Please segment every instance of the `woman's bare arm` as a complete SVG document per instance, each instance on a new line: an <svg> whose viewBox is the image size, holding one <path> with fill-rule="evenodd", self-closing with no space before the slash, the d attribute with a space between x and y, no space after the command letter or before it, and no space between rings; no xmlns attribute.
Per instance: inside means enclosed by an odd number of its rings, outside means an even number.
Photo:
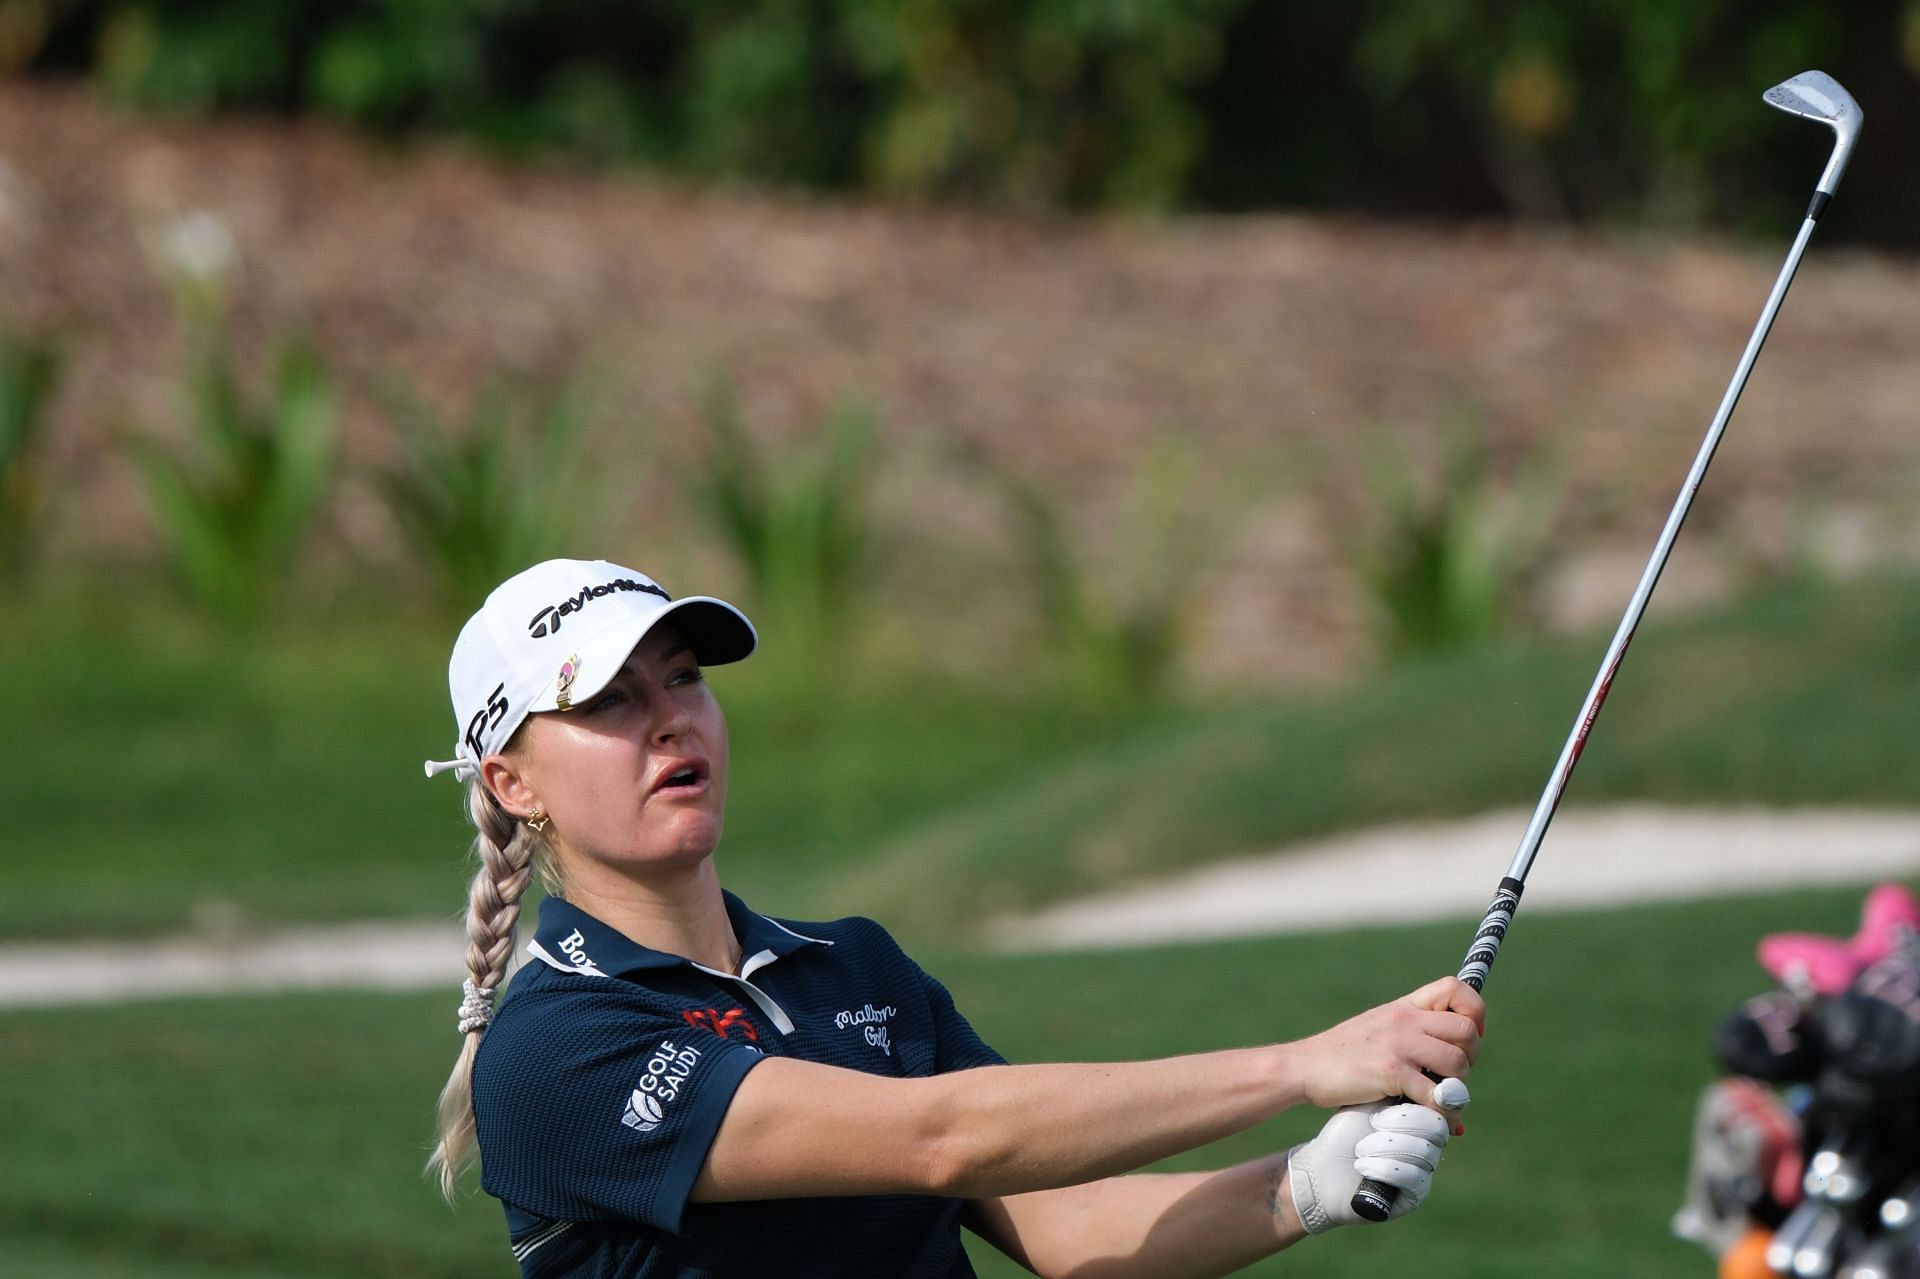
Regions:
<svg viewBox="0 0 1920 1279"><path fill-rule="evenodd" d="M1304 1041L1144 1062L994 1066L926 1078L897 1079L788 1059L768 1059L749 1072L730 1105L693 1193L695 1201L719 1201L850 1194L921 1193L985 1199L1099 1180L1248 1128L1297 1103L1334 1106L1397 1094L1429 1101L1433 1085L1426 1075L1465 1076L1476 1053L1484 1007L1474 991L1448 977Z"/></svg>
<svg viewBox="0 0 1920 1279"><path fill-rule="evenodd" d="M1293 1208L1283 1152L1214 1172L1128 1175L1085 1184L971 1202L964 1219L968 1227L1020 1264L1046 1279L1195 1279L1230 1274L1295 1243L1307 1234Z"/></svg>

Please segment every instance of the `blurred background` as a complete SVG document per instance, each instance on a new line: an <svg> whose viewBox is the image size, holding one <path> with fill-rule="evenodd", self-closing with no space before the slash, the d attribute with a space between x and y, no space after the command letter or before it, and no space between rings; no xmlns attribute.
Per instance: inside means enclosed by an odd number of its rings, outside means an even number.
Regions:
<svg viewBox="0 0 1920 1279"><path fill-rule="evenodd" d="M422 1177L436 1093L454 1056L466 831L454 787L419 777L453 740L443 672L453 634L495 581L546 555L604 556L749 609L765 648L714 682L733 723L735 784L721 874L761 910L793 918L873 913L947 981L988 1040L1016 1059L1144 1056L1300 1035L1454 966L1471 922L1093 954L1005 955L982 943L992 920L1369 825L1532 805L1745 341L1831 144L1829 133L1763 108L1762 89L1810 66L1833 73L1866 109L1865 137L1774 331L1571 793L1571 802L1909 810L1919 644L1920 187L1907 180L1920 78L1920 3L1419 3L578 0L0 0L0 717L10 749L0 776L0 946L59 966L131 941L244 958L292 927L321 970L299 992L120 1000L0 992L0 1245L35 1275L512 1274L497 1206L480 1196L450 1213ZM1668 1237L1713 1018L1765 982L1750 947L1768 929L1850 932L1859 888L1738 896L1727 899L1527 918L1500 974L1474 1132L1415 1223L1314 1247L1316 1274L1705 1274L1712 1258ZM448 937L444 977L381 975L380 955L426 928ZM1184 1161L1194 1167L1272 1149L1307 1129L1303 1117ZM1488 890L1513 850L1486 849Z"/></svg>

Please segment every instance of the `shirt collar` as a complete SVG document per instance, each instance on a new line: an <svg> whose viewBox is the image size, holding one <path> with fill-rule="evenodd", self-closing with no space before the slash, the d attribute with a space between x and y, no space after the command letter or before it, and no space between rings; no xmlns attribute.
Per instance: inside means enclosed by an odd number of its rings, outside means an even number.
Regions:
<svg viewBox="0 0 1920 1279"><path fill-rule="evenodd" d="M810 945L831 946L831 941L804 935L749 909L736 895L723 891L724 904L743 952L739 974L720 973L683 957L645 947L562 898L548 897L541 902L536 934L527 944L528 953L559 971L596 976L627 977L644 970L687 966L724 976L746 978L775 960Z"/></svg>

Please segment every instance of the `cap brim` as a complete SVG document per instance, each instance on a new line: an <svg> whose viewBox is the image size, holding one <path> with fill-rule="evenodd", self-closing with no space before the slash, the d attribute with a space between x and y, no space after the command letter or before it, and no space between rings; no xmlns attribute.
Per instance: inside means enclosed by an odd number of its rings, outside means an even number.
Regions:
<svg viewBox="0 0 1920 1279"><path fill-rule="evenodd" d="M722 665L743 660L757 648L757 633L745 615L729 603L713 597L692 596L677 600L664 610L652 625L671 619L693 646L697 660L704 666ZM642 635L651 631L651 624Z"/></svg>
<svg viewBox="0 0 1920 1279"><path fill-rule="evenodd" d="M567 656L577 672L564 690L560 686L561 668L556 667L554 678L530 703L529 713L571 708L602 690L622 668L633 649L660 624L671 622L684 635L702 667L734 663L750 655L757 646L757 633L744 614L726 602L712 597L695 596L677 600L650 616L626 618L586 638Z"/></svg>

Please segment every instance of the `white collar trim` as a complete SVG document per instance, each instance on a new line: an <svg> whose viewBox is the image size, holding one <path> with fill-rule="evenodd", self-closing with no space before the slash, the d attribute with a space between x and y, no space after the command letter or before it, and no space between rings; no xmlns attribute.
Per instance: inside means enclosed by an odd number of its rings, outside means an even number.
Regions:
<svg viewBox="0 0 1920 1279"><path fill-rule="evenodd" d="M766 916L757 916L766 922L795 938L806 942L831 946L835 944L830 940L813 937L801 934Z"/></svg>

